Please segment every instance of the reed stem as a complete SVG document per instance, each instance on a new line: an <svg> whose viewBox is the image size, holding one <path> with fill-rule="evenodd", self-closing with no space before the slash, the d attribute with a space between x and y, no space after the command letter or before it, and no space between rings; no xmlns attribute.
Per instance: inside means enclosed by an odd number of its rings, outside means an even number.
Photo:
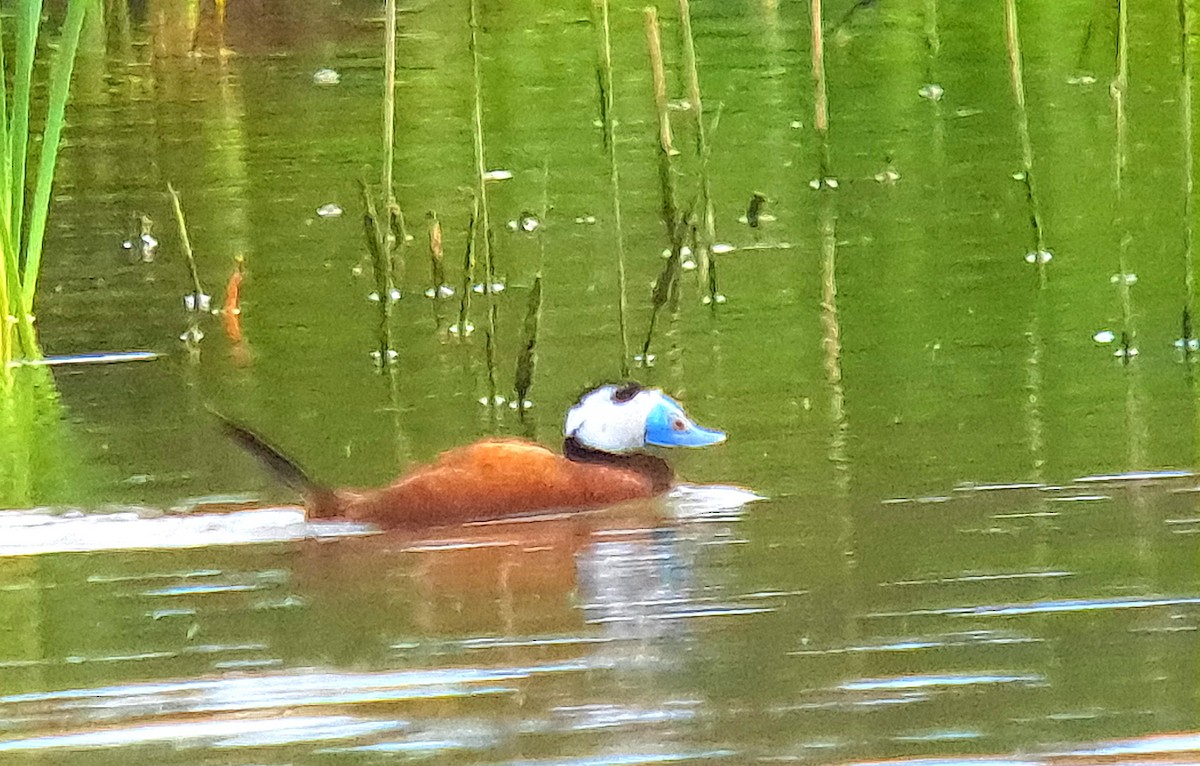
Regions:
<svg viewBox="0 0 1200 766"><path fill-rule="evenodd" d="M483 255L485 276L484 293L488 304L486 348L489 400L489 406L494 406L497 390L495 372L495 342L497 314L493 290L495 279L495 271L492 232L490 224L486 182L486 166L482 120L482 91L481 58L478 39L479 35L477 0L469 0L470 51L473 69L473 130L474 148L477 176L477 190L479 209L479 225L482 231Z"/></svg>
<svg viewBox="0 0 1200 766"><path fill-rule="evenodd" d="M1178 0L1178 15L1180 30L1181 91L1180 96L1183 137L1183 156L1184 184L1183 207L1183 251L1185 271L1185 289L1181 340L1185 356L1192 355L1195 278L1194 253L1194 215L1195 211L1194 188L1194 154L1192 90L1193 84L1190 38L1191 22L1190 0Z"/></svg>
<svg viewBox="0 0 1200 766"><path fill-rule="evenodd" d="M394 171L396 62L396 39L397 7L396 0L385 0L385 70L384 74L383 135L384 158L382 172L382 188L389 206L394 203L393 175Z"/></svg>
<svg viewBox="0 0 1200 766"><path fill-rule="evenodd" d="M715 242L715 217L709 170L709 150L704 120L697 62L691 23L690 0L678 0L684 50L684 58L688 79L689 103L696 122L696 150L700 165L701 197L700 201L703 237L699 244L698 251L701 283L707 288L710 307L715 311L718 304L716 274L712 262L712 247Z"/></svg>
<svg viewBox="0 0 1200 766"><path fill-rule="evenodd" d="M1040 285L1045 286L1047 254L1043 226L1035 181L1033 152L1029 129L1026 96L1024 85L1016 0L1005 0L1004 11L1007 54L1011 84L1016 108L1016 128L1022 151L1022 178L1026 193L1032 238L1033 256L1038 272Z"/></svg>
<svg viewBox="0 0 1200 766"><path fill-rule="evenodd" d="M824 35L822 15L822 0L810 0L810 16L812 43L812 69L814 84L814 126L820 146L818 184L830 176L830 156L828 140L828 103L824 54Z"/></svg>
<svg viewBox="0 0 1200 766"><path fill-rule="evenodd" d="M670 119L667 102L665 72L662 55L660 30L656 8L648 7L644 9L645 25L659 130L659 172L662 203L662 217L670 239L673 245L682 239L679 230L679 214L675 196L673 161L674 150L672 144Z"/></svg>
<svg viewBox="0 0 1200 766"><path fill-rule="evenodd" d="M1125 100L1128 87L1128 13L1127 0L1117 0L1116 61L1114 79L1109 90L1113 101L1115 129L1116 133L1114 163L1115 203L1114 228L1119 233L1117 286L1122 316L1122 361L1128 365L1132 360L1136 346L1136 333L1133 324L1133 310L1128 267L1129 245L1132 238L1128 228L1124 189L1124 180L1128 159L1127 117Z"/></svg>
<svg viewBox="0 0 1200 766"><path fill-rule="evenodd" d="M198 311L203 291L181 204L179 194L172 184L168 183L168 188L184 254L192 282L194 306Z"/></svg>
<svg viewBox="0 0 1200 766"><path fill-rule="evenodd" d="M620 184L615 145L615 123L613 115L614 98L612 72L612 63L608 0L593 0L594 22L599 33L597 75L600 100L600 112L603 135L603 141L607 156L612 203L616 258L618 313L619 334L621 344L619 370L622 378L628 377L630 352L627 316L628 312L624 241L620 197Z"/></svg>

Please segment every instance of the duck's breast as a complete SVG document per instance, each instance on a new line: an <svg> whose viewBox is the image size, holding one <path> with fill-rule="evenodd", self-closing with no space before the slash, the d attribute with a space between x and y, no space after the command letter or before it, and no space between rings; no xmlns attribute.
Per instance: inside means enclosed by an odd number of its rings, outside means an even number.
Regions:
<svg viewBox="0 0 1200 766"><path fill-rule="evenodd" d="M541 510L595 508L656 494L652 481L639 472L595 463L575 463L533 442L514 439L489 439L443 453L434 463L416 469L384 489L347 495L346 516L387 527L441 525L524 514Z"/></svg>

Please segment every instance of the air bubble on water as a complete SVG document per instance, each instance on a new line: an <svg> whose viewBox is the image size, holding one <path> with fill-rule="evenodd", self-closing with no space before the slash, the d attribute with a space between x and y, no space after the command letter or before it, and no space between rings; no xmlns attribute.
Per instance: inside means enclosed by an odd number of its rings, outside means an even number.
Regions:
<svg viewBox="0 0 1200 766"><path fill-rule="evenodd" d="M211 296L204 294L189 293L183 296L184 305L186 310L190 312L208 312L211 307Z"/></svg>
<svg viewBox="0 0 1200 766"><path fill-rule="evenodd" d="M1048 263L1052 260L1053 256L1051 252L1042 250L1044 251L1031 252L1026 254L1025 259L1026 263L1035 264L1039 263L1043 264Z"/></svg>
<svg viewBox="0 0 1200 766"><path fill-rule="evenodd" d="M939 85L935 83L929 83L919 89L918 94L923 98L933 101L940 101L944 94L944 89Z"/></svg>
<svg viewBox="0 0 1200 766"><path fill-rule="evenodd" d="M1138 282L1138 278L1136 274L1130 273L1124 274L1115 274L1110 277L1110 284L1120 284L1123 278L1125 285L1133 285Z"/></svg>
<svg viewBox="0 0 1200 766"><path fill-rule="evenodd" d="M1116 338L1116 333L1110 330L1101 330L1094 334L1093 339L1096 342L1102 344L1108 344L1114 342Z"/></svg>

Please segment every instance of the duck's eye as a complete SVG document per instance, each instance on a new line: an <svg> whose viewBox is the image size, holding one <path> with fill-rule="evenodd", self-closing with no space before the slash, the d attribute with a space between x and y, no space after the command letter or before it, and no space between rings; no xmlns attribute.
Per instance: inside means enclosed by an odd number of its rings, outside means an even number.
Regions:
<svg viewBox="0 0 1200 766"><path fill-rule="evenodd" d="M675 418L672 422L672 427L674 431L681 432L687 430L687 425L683 419L679 418Z"/></svg>

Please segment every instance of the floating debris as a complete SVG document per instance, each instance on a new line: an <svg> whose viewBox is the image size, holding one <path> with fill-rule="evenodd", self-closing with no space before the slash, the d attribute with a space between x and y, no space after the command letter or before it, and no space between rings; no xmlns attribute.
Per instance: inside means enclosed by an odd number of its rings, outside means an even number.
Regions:
<svg viewBox="0 0 1200 766"><path fill-rule="evenodd" d="M183 296L183 301L185 308L189 312L209 312L211 309L211 295L200 293L190 293Z"/></svg>
<svg viewBox="0 0 1200 766"><path fill-rule="evenodd" d="M498 181L509 180L513 178L513 172L506 170L493 170L485 172L483 177L485 181Z"/></svg>
<svg viewBox="0 0 1200 766"><path fill-rule="evenodd" d="M1110 277L1110 284L1120 284L1123 280L1125 285L1135 285L1138 281L1137 274L1128 273L1124 274L1115 274Z"/></svg>
<svg viewBox="0 0 1200 766"><path fill-rule="evenodd" d="M340 217L344 212L343 208L335 203L327 203L317 208L316 213L319 217L326 218L331 218Z"/></svg>
<svg viewBox="0 0 1200 766"><path fill-rule="evenodd" d="M574 219L575 224L593 225L598 221L594 215L586 215L584 216L579 216Z"/></svg>
<svg viewBox="0 0 1200 766"><path fill-rule="evenodd" d="M1096 342L1100 344L1110 344L1116 340L1116 333L1110 330L1102 330L1094 334L1093 339Z"/></svg>
<svg viewBox="0 0 1200 766"><path fill-rule="evenodd" d="M312 77L314 84L322 86L332 86L340 83L340 73L331 68L323 68L315 71Z"/></svg>
<svg viewBox="0 0 1200 766"><path fill-rule="evenodd" d="M1032 264L1042 264L1049 263L1053 257L1052 253L1048 251L1042 250L1043 251L1031 252L1025 255L1025 262Z"/></svg>
<svg viewBox="0 0 1200 766"><path fill-rule="evenodd" d="M933 83L929 83L920 88L918 93L921 98L936 102L941 100L944 94L944 90L940 85Z"/></svg>

